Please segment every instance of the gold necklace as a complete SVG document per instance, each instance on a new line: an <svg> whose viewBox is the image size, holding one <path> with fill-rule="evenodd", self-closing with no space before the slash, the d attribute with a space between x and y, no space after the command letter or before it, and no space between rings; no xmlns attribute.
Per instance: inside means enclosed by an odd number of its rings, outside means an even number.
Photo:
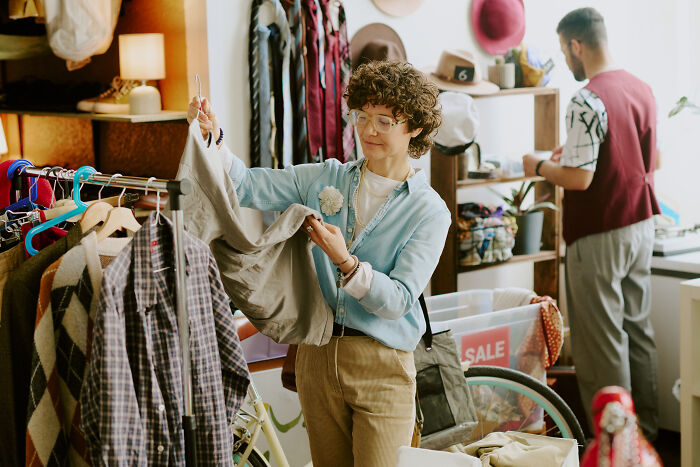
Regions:
<svg viewBox="0 0 700 467"><path fill-rule="evenodd" d="M367 161L364 161L361 168L360 180L354 194L353 201L355 208L355 212L356 216L355 219L355 223L353 227L353 232L351 237L350 244L353 242L357 228L357 224L359 223L363 230L367 225L361 221L359 211L360 211L359 204L359 192L363 182L367 163Z"/></svg>

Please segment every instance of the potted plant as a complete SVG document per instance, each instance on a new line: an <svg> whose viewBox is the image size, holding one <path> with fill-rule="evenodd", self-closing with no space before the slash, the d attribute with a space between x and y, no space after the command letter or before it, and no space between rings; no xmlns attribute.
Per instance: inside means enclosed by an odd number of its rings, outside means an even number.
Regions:
<svg viewBox="0 0 700 467"><path fill-rule="evenodd" d="M694 113L700 113L700 106L697 105L688 100L687 96L682 96L674 106L671 110L668 115L669 118L674 116L681 112L682 110L687 108Z"/></svg>
<svg viewBox="0 0 700 467"><path fill-rule="evenodd" d="M512 188L510 195L505 195L497 193L505 202L507 206L504 212L508 215L515 217L518 229L515 238L515 244L513 250L514 255L534 254L540 251L540 247L544 214L542 210L548 208L553 210L557 210L556 205L550 202L545 201L550 194L546 194L531 205L527 207L524 206L525 199L534 186L535 182L523 182L519 188Z"/></svg>

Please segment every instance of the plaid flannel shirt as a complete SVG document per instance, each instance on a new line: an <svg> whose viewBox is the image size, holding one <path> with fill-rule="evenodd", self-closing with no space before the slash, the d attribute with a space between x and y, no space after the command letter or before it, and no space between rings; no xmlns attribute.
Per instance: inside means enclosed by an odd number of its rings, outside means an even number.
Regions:
<svg viewBox="0 0 700 467"><path fill-rule="evenodd" d="M82 414L81 425L85 433L93 465L144 465L153 466L184 465L185 459L182 425L183 401L180 351L175 300L176 288L173 254L173 229L169 220L162 218L163 225L152 226L153 214L130 243L105 270L96 312L91 357L81 397ZM223 290L215 260L205 244L186 233L183 241L185 250L193 387L193 407L197 428L196 445L200 465L232 465L232 436L231 423L245 396L250 380L227 297Z"/></svg>

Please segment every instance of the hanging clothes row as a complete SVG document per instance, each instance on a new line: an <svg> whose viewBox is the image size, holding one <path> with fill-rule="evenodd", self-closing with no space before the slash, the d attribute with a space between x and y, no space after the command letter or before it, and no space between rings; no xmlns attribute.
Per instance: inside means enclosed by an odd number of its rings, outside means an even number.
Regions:
<svg viewBox="0 0 700 467"><path fill-rule="evenodd" d="M5 14L9 14L9 20L17 20L25 18L35 18L36 22L45 25L48 44L55 55L66 60L67 71L72 71L83 67L91 61L91 56L103 54L108 50L112 42L117 21L120 16L121 0L99 0L89 3L90 9L86 9L87 3L74 0L11 0L4 2Z"/></svg>
<svg viewBox="0 0 700 467"><path fill-rule="evenodd" d="M181 212L172 209L174 223L158 210L139 224L130 209L123 207L121 192L115 208L101 200L88 205L79 197L82 184L98 184L155 191L180 190L179 182L95 174L95 169L59 172L21 167L17 173L10 169L11 161L0 165L0 201L16 206L18 198L28 197L32 215L37 223L24 238L0 253L0 282L4 281L0 319L0 372L5 376L0 382L3 397L0 406L1 465L90 465L115 464L162 465L183 464L186 450L183 426L187 416L196 418L197 461L204 465L231 465L232 440L231 423L246 393L249 377L227 297L223 290L209 247L183 231ZM42 250L25 260L26 237L33 229L41 229L40 216L57 218L62 236L54 242L30 239L28 243ZM56 202L54 188L57 180L72 178L75 209L55 217L49 213ZM183 373L183 362L189 359L189 349L180 348L183 312L192 348L191 375ZM11 214L16 218L0 219L5 230L19 218L19 210L5 208L2 215ZM12 181L28 172L38 177L16 190ZM197 398L182 391L188 379ZM192 402L192 413L188 413L186 400Z"/></svg>
<svg viewBox="0 0 700 467"><path fill-rule="evenodd" d="M335 158L345 162L356 158L354 134L343 95L351 75L350 46L347 35L345 11L341 2L337 0L253 0L249 33L249 79L251 102L251 166L282 168L289 165L320 161L329 158Z"/></svg>

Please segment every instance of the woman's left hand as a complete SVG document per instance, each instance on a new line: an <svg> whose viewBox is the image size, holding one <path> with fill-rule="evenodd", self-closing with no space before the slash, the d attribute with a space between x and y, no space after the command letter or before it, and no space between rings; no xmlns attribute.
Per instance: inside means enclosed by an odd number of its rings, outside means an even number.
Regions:
<svg viewBox="0 0 700 467"><path fill-rule="evenodd" d="M302 225L302 229L311 239L318 246L326 253L334 264L338 264L346 260L349 255L343 234L339 228L331 224L325 224L317 220L313 215L307 216Z"/></svg>

